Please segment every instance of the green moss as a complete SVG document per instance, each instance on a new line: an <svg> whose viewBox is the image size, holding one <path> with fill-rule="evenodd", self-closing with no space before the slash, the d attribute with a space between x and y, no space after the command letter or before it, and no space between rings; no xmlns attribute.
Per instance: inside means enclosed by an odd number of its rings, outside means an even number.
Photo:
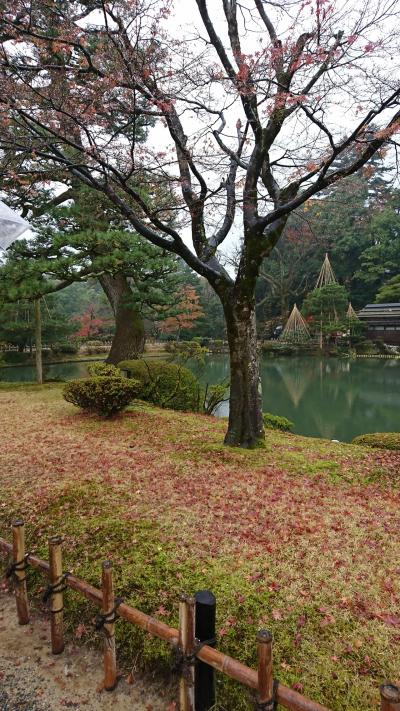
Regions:
<svg viewBox="0 0 400 711"><path fill-rule="evenodd" d="M364 446L383 449L396 450L400 450L400 432L386 432L384 433L374 433L361 435L356 437L352 440L352 444L362 445Z"/></svg>
<svg viewBox="0 0 400 711"><path fill-rule="evenodd" d="M395 642L398 628L363 612L362 601L373 611L397 613L384 587L388 578L397 586L398 544L383 518L369 516L369 491L362 488L375 460L384 471L381 453L268 429L265 449L225 448L222 443L226 422L195 414L161 410L146 403L136 403L132 411L112 422L78 414L61 399L59 387L34 386L0 393L14 430L1 453L3 464L0 534L10 540L9 520L18 514L27 520L27 547L46 560L48 535L64 535L64 568L99 588L102 560L113 560L116 592L128 603L176 628L179 594L210 588L217 597L218 648L245 663L256 666L255 634L260 627L270 629L274 636L274 667L277 678L287 685L301 684L305 694L337 711L376 707L380 681L398 679L399 657ZM139 660L145 669L169 672L172 664L169 646L121 620L116 625L119 665L131 666ZM87 629L82 641L102 641L91 623L98 608L69 589L65 595L65 621L70 637L82 622ZM247 710L249 696L243 687L218 674L219 709ZM46 582L44 575L29 570L31 601L37 599ZM387 507L396 512L397 495L381 488ZM21 453L33 440L39 449L21 463ZM376 483L370 493L376 497Z"/></svg>

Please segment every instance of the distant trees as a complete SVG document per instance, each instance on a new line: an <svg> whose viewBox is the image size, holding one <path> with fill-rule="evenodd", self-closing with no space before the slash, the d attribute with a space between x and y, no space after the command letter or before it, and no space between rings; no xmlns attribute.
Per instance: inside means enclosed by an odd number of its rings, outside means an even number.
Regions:
<svg viewBox="0 0 400 711"><path fill-rule="evenodd" d="M165 334L175 334L178 341L182 331L189 331L193 329L200 317L204 315L200 305L200 301L199 296L194 287L190 285L186 285L181 288L178 294L178 300L175 308L176 314L168 317L160 322L160 331Z"/></svg>
<svg viewBox="0 0 400 711"><path fill-rule="evenodd" d="M375 301L378 303L400 303L400 274L399 274L385 282L378 291L376 297Z"/></svg>
<svg viewBox="0 0 400 711"><path fill-rule="evenodd" d="M33 349L35 334L35 317L33 301L21 300L16 303L0 303L0 342L17 347L18 351L22 352L26 349ZM54 343L62 340L71 335L77 327L71 322L52 296L48 296L42 307L42 334L44 343Z"/></svg>
<svg viewBox="0 0 400 711"><path fill-rule="evenodd" d="M128 228L125 222L116 214L108 200L78 185L76 189L68 191L69 199L74 201L50 206L47 212L31 221L37 232L34 238L18 241L7 251L7 258L1 270L0 296L4 299L30 298L62 289L75 282L97 277L108 300L115 318L115 329L108 361L116 364L124 359L135 357L143 351L145 340L144 317L151 314L157 319L161 313L166 313L175 300L175 295L181 280L178 263L174 255L165 255ZM87 326L95 327L89 317Z"/></svg>
<svg viewBox="0 0 400 711"><path fill-rule="evenodd" d="M269 257L262 265L257 290L258 316L261 321L277 316L284 318L295 301L301 304L306 295L314 287L325 251L329 253L338 281L344 285L355 308L359 308L374 300L377 290L389 275L395 273L400 260L400 205L398 191L391 186L383 159L377 158L370 167L343 181L317 199L310 200L295 212L289 221L282 238Z"/></svg>

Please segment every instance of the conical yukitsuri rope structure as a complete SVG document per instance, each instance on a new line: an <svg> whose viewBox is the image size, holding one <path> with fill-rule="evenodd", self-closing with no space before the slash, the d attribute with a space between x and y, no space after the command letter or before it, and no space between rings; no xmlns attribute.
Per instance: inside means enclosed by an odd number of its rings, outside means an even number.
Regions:
<svg viewBox="0 0 400 711"><path fill-rule="evenodd" d="M325 286L330 284L337 283L335 275L329 260L328 253L326 253L325 258L320 271L316 284L315 288L317 289Z"/></svg>
<svg viewBox="0 0 400 711"><path fill-rule="evenodd" d="M296 304L295 304L289 317L285 327L280 337L280 340L293 343L301 343L310 339L310 334L307 325Z"/></svg>
<svg viewBox="0 0 400 711"><path fill-rule="evenodd" d="M359 320L359 318L352 305L350 301L348 307L346 314L348 320Z"/></svg>

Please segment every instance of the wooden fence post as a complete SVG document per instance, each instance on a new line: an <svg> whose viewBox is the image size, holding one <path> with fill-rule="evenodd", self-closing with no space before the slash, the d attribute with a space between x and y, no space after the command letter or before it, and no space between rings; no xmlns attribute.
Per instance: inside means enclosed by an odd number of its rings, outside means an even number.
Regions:
<svg viewBox="0 0 400 711"><path fill-rule="evenodd" d="M195 688L194 684L195 678L194 658L195 644L195 599L191 597L182 596L179 605L179 649L182 656L182 667L180 683L180 711L195 711Z"/></svg>
<svg viewBox="0 0 400 711"><path fill-rule="evenodd" d="M51 618L50 622L51 628L51 641L52 653L56 655L62 653L64 649L63 609L63 586L64 578L62 566L62 540L61 536L54 536L49 538L48 542L49 548L49 582L48 595L50 598L50 608Z"/></svg>
<svg viewBox="0 0 400 711"><path fill-rule="evenodd" d="M198 641L212 647L216 647L216 599L212 592L205 590L196 592L195 597L196 606L195 615L195 636ZM198 661L195 668L195 711L208 711L215 706L216 698L215 669L209 665L202 662Z"/></svg>
<svg viewBox="0 0 400 711"><path fill-rule="evenodd" d="M115 621L105 622L103 627L104 631L104 690L111 691L116 687L117 681L116 651L115 644ZM104 616L113 617L115 612L115 605L112 566L112 564L109 560L102 563L102 597L103 595L102 610Z"/></svg>
<svg viewBox="0 0 400 711"><path fill-rule="evenodd" d="M15 583L15 592L18 621L19 625L25 625L29 623L29 608L27 592L26 577L25 542L25 526L23 520L17 520L12 523L13 539L13 571Z"/></svg>
<svg viewBox="0 0 400 711"><path fill-rule="evenodd" d="M385 684L380 687L381 703L381 711L400 711L400 688L394 685L389 684Z"/></svg>
<svg viewBox="0 0 400 711"><path fill-rule="evenodd" d="M258 684L256 708L262 708L266 711L273 710L274 706L274 687L272 665L272 636L270 632L266 630L260 630L257 634L258 670Z"/></svg>

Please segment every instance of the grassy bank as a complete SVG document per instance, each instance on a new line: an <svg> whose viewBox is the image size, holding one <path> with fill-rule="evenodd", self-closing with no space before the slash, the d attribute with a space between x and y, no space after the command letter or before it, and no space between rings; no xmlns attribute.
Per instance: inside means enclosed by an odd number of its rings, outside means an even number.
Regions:
<svg viewBox="0 0 400 711"><path fill-rule="evenodd" d="M62 400L59 386L12 387L0 385L2 437L0 443L0 535L8 537L11 518L22 515L28 523L28 548L46 557L47 537L58 532L65 536L65 568L97 585L101 560L107 557L115 562L117 591L128 602L174 626L177 622L177 601L180 593L208 587L215 592L218 602L219 647L246 663L254 664L255 634L259 627L271 628L275 641L275 671L280 680L336 710L378 709L378 684L385 680L399 682L400 656L400 533L399 488L400 454L270 432L265 450L246 451L225 448L221 445L226 422L208 417L162 410L139 404L115 420L105 421L81 414ZM170 662L167 647L131 627L117 623L121 654L145 664L165 669ZM91 641L93 608L71 592L66 594L67 618L70 633ZM235 684L219 679L220 699L225 709L247 709L246 692ZM31 572L32 586L37 589L41 579Z"/></svg>

